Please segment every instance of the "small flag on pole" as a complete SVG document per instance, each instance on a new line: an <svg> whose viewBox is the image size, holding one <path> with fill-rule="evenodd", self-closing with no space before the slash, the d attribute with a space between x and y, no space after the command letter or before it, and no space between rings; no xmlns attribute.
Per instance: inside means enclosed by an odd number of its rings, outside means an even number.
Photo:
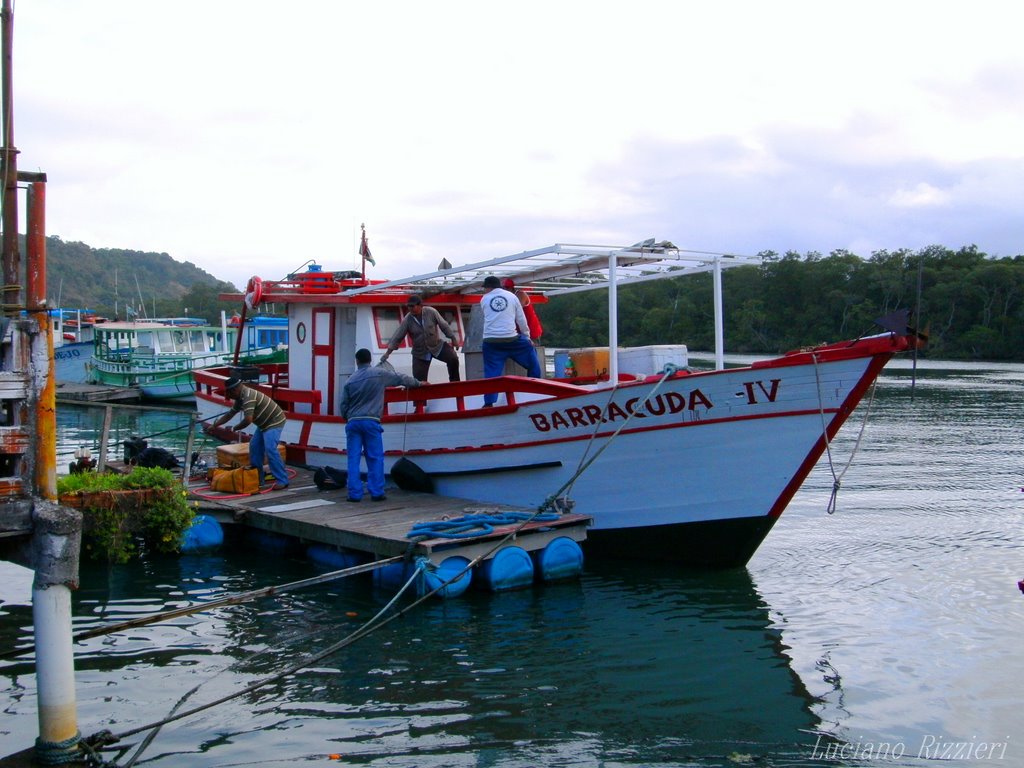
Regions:
<svg viewBox="0 0 1024 768"><path fill-rule="evenodd" d="M365 224L361 225L362 230L361 243L359 253L364 262L368 262L375 267L376 263L371 254L368 244L365 231Z"/></svg>

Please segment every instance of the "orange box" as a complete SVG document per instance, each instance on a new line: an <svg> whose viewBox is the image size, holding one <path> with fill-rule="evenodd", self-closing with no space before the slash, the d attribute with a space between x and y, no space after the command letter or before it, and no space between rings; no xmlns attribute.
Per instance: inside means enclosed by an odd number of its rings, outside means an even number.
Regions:
<svg viewBox="0 0 1024 768"><path fill-rule="evenodd" d="M604 347L570 350L569 355L576 370L576 377L591 377L596 378L607 377L609 372L609 349Z"/></svg>
<svg viewBox="0 0 1024 768"><path fill-rule="evenodd" d="M224 468L249 467L249 444L247 443L234 443L223 445L217 447L217 461L218 467ZM279 443L277 448L283 462L286 457L286 449L284 445Z"/></svg>

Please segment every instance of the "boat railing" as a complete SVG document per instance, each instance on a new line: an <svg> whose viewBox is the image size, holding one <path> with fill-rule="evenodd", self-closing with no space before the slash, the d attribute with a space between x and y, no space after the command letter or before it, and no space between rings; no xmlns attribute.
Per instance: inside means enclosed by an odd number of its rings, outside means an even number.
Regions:
<svg viewBox="0 0 1024 768"><path fill-rule="evenodd" d="M411 415L448 414L479 409L483 404L483 396L489 394L499 395L494 410L512 409L525 402L574 395L589 391L587 387L561 381L514 376L500 377L433 384L411 389L399 387L388 388L385 394L385 418L397 418ZM287 386L287 363L252 366L260 372L260 380L245 382L271 397L288 412L322 414L322 393L318 390L293 389ZM232 372L232 367L223 366L194 371L194 377L197 393L210 397L223 397L224 384Z"/></svg>

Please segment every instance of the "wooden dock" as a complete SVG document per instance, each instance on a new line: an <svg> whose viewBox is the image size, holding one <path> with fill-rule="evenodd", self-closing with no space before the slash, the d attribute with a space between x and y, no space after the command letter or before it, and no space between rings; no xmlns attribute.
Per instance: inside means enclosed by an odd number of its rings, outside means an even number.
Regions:
<svg viewBox="0 0 1024 768"><path fill-rule="evenodd" d="M491 533L467 539L436 538L414 542L406 536L416 523L449 520L473 514L532 513L534 509L407 491L388 486L386 502L374 502L366 495L360 503L348 503L346 489L319 491L309 470L292 468L296 473L288 489L238 498L212 492L199 483L190 484L190 499L199 502L197 512L305 541L369 553L376 559L402 555L424 556L437 564L453 554L472 559L487 552L499 541L517 528L517 524L495 526ZM566 514L553 521L534 521L526 524L516 535L514 544L528 551L541 549L556 537L565 536L579 542L584 541L592 518L579 514Z"/></svg>
<svg viewBox="0 0 1024 768"><path fill-rule="evenodd" d="M137 401L141 398L141 393L138 387L120 387L82 383L56 382L56 399L58 403L62 401L89 402Z"/></svg>

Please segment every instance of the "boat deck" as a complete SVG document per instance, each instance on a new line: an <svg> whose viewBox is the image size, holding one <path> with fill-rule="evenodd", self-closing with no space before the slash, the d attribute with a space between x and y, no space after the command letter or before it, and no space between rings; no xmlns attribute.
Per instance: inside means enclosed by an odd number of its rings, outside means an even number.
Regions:
<svg viewBox="0 0 1024 768"><path fill-rule="evenodd" d="M533 509L402 490L389 485L385 502L374 502L367 496L359 503L348 503L345 489L319 491L310 470L291 468L297 473L287 490L240 497L209 491L205 483L190 484L190 500L198 502L197 512L297 539L369 553L378 559L399 555L426 556L435 564L454 554L472 559L489 551L498 541L517 528L518 524L500 525L484 535L458 539L438 538L414 542L406 536L416 523L450 520L472 514L533 513ZM580 514L564 514L554 521L535 521L527 523L516 533L515 544L528 551L544 548L554 538L566 536L578 542L585 540L591 517Z"/></svg>

